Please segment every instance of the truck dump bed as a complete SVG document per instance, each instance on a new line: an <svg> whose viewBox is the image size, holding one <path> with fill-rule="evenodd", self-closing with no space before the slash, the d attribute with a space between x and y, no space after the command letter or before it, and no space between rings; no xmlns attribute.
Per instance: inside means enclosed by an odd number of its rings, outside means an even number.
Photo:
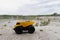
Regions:
<svg viewBox="0 0 60 40"><path fill-rule="evenodd" d="M33 25L34 23L34 21L26 21L24 22L18 22L16 23L15 27L16 26L21 26L26 27L30 25ZM17 24L18 23L19 23L21 24Z"/></svg>

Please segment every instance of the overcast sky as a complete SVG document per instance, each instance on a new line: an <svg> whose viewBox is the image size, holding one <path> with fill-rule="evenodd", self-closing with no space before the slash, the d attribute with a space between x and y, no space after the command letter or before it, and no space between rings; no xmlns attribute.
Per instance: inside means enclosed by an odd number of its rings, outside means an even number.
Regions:
<svg viewBox="0 0 60 40"><path fill-rule="evenodd" d="M60 13L60 0L0 0L0 15L4 14L15 15L38 15L47 14L51 14L55 12Z"/></svg>

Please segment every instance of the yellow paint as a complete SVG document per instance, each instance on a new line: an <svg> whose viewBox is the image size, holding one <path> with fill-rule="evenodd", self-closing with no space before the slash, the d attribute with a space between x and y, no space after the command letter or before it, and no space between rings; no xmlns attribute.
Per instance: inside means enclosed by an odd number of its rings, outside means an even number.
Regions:
<svg viewBox="0 0 60 40"><path fill-rule="evenodd" d="M34 23L34 21L27 21L25 22L17 22L15 26L14 27L14 28L18 26L26 27L30 25L33 25ZM21 23L19 24L17 26L17 23Z"/></svg>

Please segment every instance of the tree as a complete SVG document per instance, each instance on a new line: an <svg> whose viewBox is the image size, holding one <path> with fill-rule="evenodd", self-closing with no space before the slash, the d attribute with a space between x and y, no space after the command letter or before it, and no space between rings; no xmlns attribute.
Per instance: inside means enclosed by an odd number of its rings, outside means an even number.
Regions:
<svg viewBox="0 0 60 40"><path fill-rule="evenodd" d="M51 15L56 16L57 16L57 13L54 13Z"/></svg>

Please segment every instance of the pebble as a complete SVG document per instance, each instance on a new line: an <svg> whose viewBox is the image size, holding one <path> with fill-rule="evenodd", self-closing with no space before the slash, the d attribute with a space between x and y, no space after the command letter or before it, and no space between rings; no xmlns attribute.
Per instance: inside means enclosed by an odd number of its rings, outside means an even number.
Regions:
<svg viewBox="0 0 60 40"><path fill-rule="evenodd" d="M2 35L1 33L0 36Z"/></svg>
<svg viewBox="0 0 60 40"><path fill-rule="evenodd" d="M39 31L44 31L42 29Z"/></svg>

